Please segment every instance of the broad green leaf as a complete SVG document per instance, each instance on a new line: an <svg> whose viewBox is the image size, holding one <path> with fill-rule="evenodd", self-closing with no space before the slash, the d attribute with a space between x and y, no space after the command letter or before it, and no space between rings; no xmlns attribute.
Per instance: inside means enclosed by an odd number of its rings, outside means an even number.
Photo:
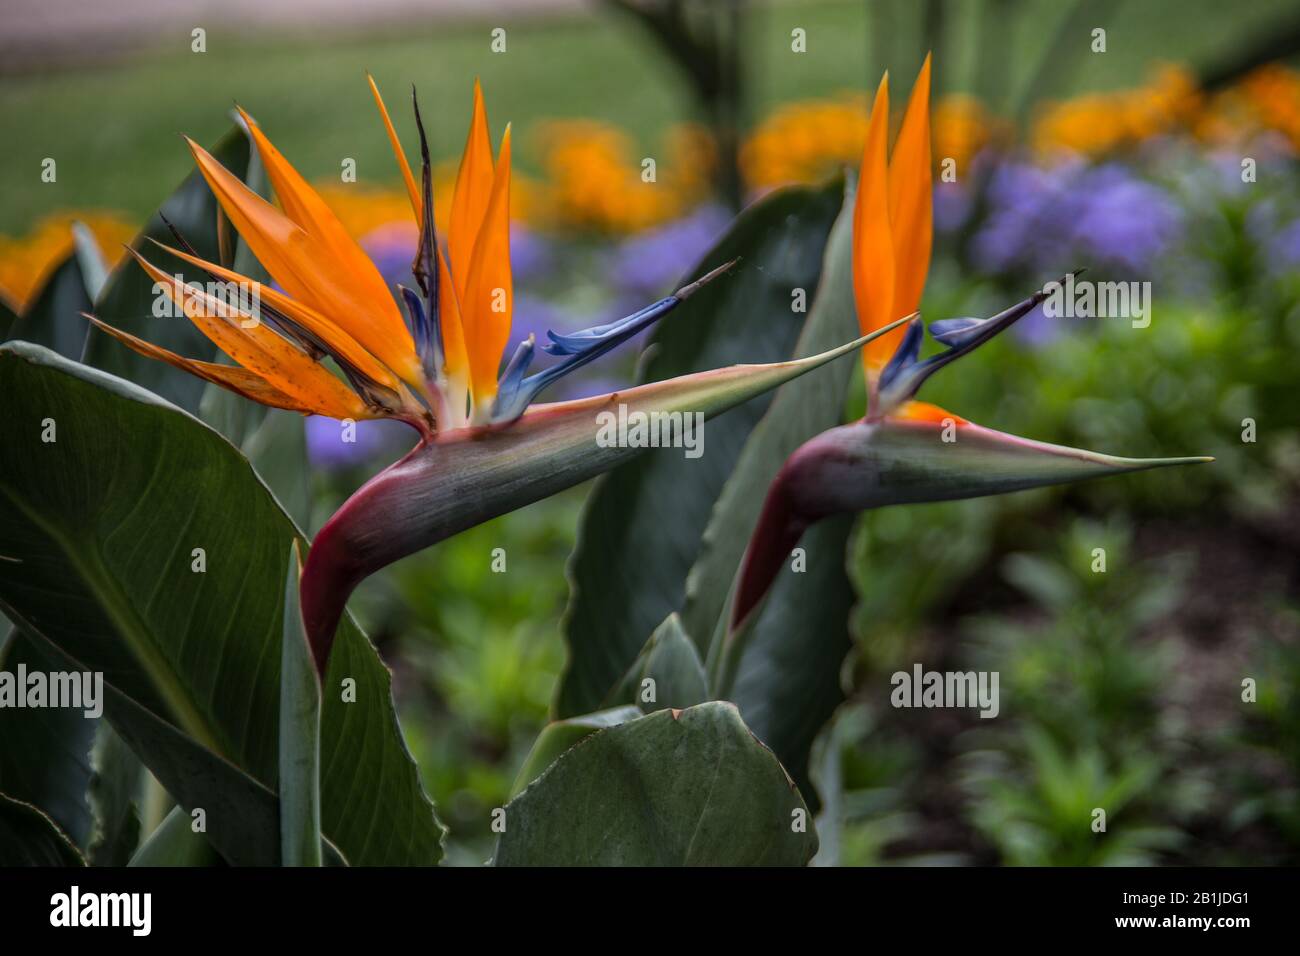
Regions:
<svg viewBox="0 0 1300 956"><path fill-rule="evenodd" d="M851 521L825 522L804 537L798 571L792 556L762 615L756 620L726 696L737 704L749 728L775 752L815 810L818 798L807 782L808 751L820 727L843 698L838 672L850 647L849 622L854 593L844 565ZM819 374L788 383L777 392L764 416L750 434L703 533L698 557L687 578L683 625L698 640L715 641L724 627L726 600L771 483L788 456L806 440L840 422L851 377L862 374L858 363L837 363ZM852 237L853 195L849 192L826 246L821 281L795 354L815 354L829 341L856 333L857 323L852 293Z"/></svg>
<svg viewBox="0 0 1300 956"><path fill-rule="evenodd" d="M308 527L311 506L310 477L307 459L305 417L295 412L265 408L260 423L239 446L258 474L271 490L283 509L299 527ZM260 408L255 403L221 390L231 398L249 408Z"/></svg>
<svg viewBox="0 0 1300 956"><path fill-rule="evenodd" d="M862 374L858 363L837 363L820 374L786 384L776 393L769 408L749 436L709 518L701 540L699 554L687 577L685 603L682 613L683 626L698 644L710 648L741 559L772 481L789 455L806 440L840 423L850 378ZM796 355L816 354L827 342L842 341L858 333L852 293L852 245L853 195L848 195L825 248L825 263L810 314L796 347Z"/></svg>
<svg viewBox="0 0 1300 956"><path fill-rule="evenodd" d="M32 805L0 793L0 866L48 866L57 867L84 866L85 862L72 842L47 815Z"/></svg>
<svg viewBox="0 0 1300 956"><path fill-rule="evenodd" d="M682 628L679 616L675 613L668 616L652 635L635 662L606 702L607 707L620 703L633 705L648 713L666 708L682 709L710 700L705 671L695 645Z"/></svg>
<svg viewBox="0 0 1300 956"><path fill-rule="evenodd" d="M593 733L564 754L506 806L504 832L499 836L494 861L496 866L674 866L805 865L817 851L817 841L807 810L795 786L771 752L750 733L732 704L712 702L679 711L666 710Z"/></svg>
<svg viewBox="0 0 1300 956"><path fill-rule="evenodd" d="M200 867L220 864L220 859L203 833L195 832L192 818L182 807L174 807L162 823L144 842L127 864L133 867Z"/></svg>
<svg viewBox="0 0 1300 956"><path fill-rule="evenodd" d="M85 796L92 777L90 753L99 720L85 717L84 710L51 707L33 708L0 707L0 791L19 801L32 804L49 816L77 847L87 847L92 825ZM22 667L28 673L64 670L41 644L15 630L0 654L0 670L16 677ZM4 562L0 561L0 573L5 572Z"/></svg>
<svg viewBox="0 0 1300 956"><path fill-rule="evenodd" d="M851 646L849 623L855 596L846 571L846 552L854 516L840 516L818 523L806 533L800 543L806 565L797 573L789 563L781 572L749 634L731 687L725 696L736 704L753 732L774 751L795 780L813 811L820 809L819 797L810 785L808 773L809 750L821 728L844 698L840 672Z"/></svg>
<svg viewBox="0 0 1300 956"><path fill-rule="evenodd" d="M284 613L281 670L279 781L281 866L321 866L320 797L320 690L301 613L299 598L300 563L298 546L295 540L290 546L284 590Z"/></svg>
<svg viewBox="0 0 1300 956"><path fill-rule="evenodd" d="M82 222L74 221L71 227L74 240L74 253L77 259L87 292L92 302L97 300L107 282L108 268L103 255L93 234Z"/></svg>
<svg viewBox="0 0 1300 956"><path fill-rule="evenodd" d="M621 706L550 723L542 730L530 751L514 781L510 794L513 798L546 770L559 757L579 741L599 730L618 725L643 716L642 710L633 706Z"/></svg>
<svg viewBox="0 0 1300 956"><path fill-rule="evenodd" d="M184 412L129 383L20 342L0 348L0 391L9 398L0 451L0 553L12 558L0 579L0 608L26 632L46 638L85 668L103 672L125 702L107 715L177 802L189 807L227 799L230 828L269 838L270 855L278 858L276 801L283 556L299 533L243 459L226 440ZM429 864L440 859L441 831L395 720L389 673L361 632L345 618L324 684L321 737L322 832L354 863ZM234 769L270 796L270 820L251 816L261 791L240 790ZM209 827L209 839L227 856L248 841L224 840ZM57 441L41 442L42 419L57 422ZM203 548L204 571L196 572L196 548ZM356 700L344 703L345 679Z"/></svg>
<svg viewBox="0 0 1300 956"><path fill-rule="evenodd" d="M110 274L92 312L107 323L183 355L209 359L217 352L211 342L189 321L181 317L158 318L153 314L155 299L152 280L130 256L124 256ZM161 217L165 216L204 260L219 261L220 253L217 231L217 202L199 172L194 169L153 215L131 246L168 274L183 274L191 281L206 281L206 276L194 274L194 268L163 252L150 239L175 247L177 241ZM141 356L92 326L85 341L84 362L138 384L192 412L197 411L206 383L166 364ZM211 148L212 154L238 177L250 179L250 188L265 194L258 166L250 177L250 142L243 131L236 126ZM171 147L185 152L183 143Z"/></svg>
<svg viewBox="0 0 1300 956"><path fill-rule="evenodd" d="M599 479L587 500L577 545L570 562L571 597L563 625L569 656L554 708L561 717L595 710L631 665L655 627L681 605L686 574L698 551L700 533L748 434L766 407L766 399L748 403L707 428L705 455L693 460L672 449L646 456ZM800 187L774 192L747 209L691 275L698 275L738 256L742 259L734 274L715 281L680 306L657 327L638 379L652 381L738 362L771 362L789 358L807 313L795 311L799 294L810 300L821 269L822 247L842 201L842 180L814 188ZM699 642L709 635L690 635Z"/></svg>
<svg viewBox="0 0 1300 956"><path fill-rule="evenodd" d="M106 719L100 722L91 756L92 773L87 794L93 822L93 829L87 854L89 862L95 866L112 866L125 865L139 846L141 835L141 798L147 774L140 760Z"/></svg>
<svg viewBox="0 0 1300 956"><path fill-rule="evenodd" d="M82 313L90 310L92 301L85 275L78 254L73 249L49 274L44 283L30 298L20 317L11 330L11 338L22 340L45 346L71 359L79 359L84 349L90 324L82 317Z"/></svg>
<svg viewBox="0 0 1300 956"><path fill-rule="evenodd" d="M149 769L186 813L199 809L204 812L207 839L230 864L240 866L276 866L279 862L278 798L275 793L224 758L212 752L105 681L105 715L135 753L146 755ZM58 648L47 644L63 663L64 669L88 669ZM327 843L325 849L333 865L344 862L338 850Z"/></svg>

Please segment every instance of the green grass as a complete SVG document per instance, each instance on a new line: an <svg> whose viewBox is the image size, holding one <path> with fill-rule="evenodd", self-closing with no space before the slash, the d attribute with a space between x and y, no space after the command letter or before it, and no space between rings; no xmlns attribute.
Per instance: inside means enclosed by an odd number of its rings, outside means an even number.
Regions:
<svg viewBox="0 0 1300 956"><path fill-rule="evenodd" d="M179 132L207 142L221 135L235 100L254 113L286 154L310 177L337 174L343 157L356 158L360 183L394 183L397 177L362 74L373 70L394 107L408 150L416 146L403 95L410 82L418 84L438 156L456 155L465 134L471 77L482 76L497 133L506 118L515 122L522 166L529 167L529 132L546 117L583 116L617 123L653 152L666 125L692 115L688 90L657 50L624 19L597 11L577 17L490 19L479 23L418 25L397 33L251 37L232 32L209 32L207 53L190 53L188 32L133 58L112 64L5 77L0 90L0 123L7 144L0 154L0 232L19 233L43 213L63 207L103 207L145 216L191 166ZM868 87L887 65L905 90L925 48L917 1L881 3L835 2L761 4L755 8L746 53L754 84L754 113L760 116L776 102ZM1287 9L1291 0L1262 0L1224 12L1218 0L1128 0L1097 21L1108 29L1109 53L1082 53L1051 75L1061 91L1132 84L1159 60L1210 61ZM958 90L989 81L1012 92L1026 83L1068 5L1056 0L950 2L950 19L936 63L939 87ZM488 30L496 24L508 28L508 52L490 53ZM808 53L790 53L790 32L796 26L808 31ZM41 161L48 156L58 161L58 182L40 183Z"/></svg>

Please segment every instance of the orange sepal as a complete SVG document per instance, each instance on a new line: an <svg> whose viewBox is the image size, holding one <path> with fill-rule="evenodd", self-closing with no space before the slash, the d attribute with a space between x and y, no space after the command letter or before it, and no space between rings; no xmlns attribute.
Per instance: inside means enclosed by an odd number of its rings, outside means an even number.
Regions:
<svg viewBox="0 0 1300 956"><path fill-rule="evenodd" d="M511 160L511 131L508 125L503 134L489 201L474 247L468 276L461 297L461 314L476 416L484 416L496 389L496 379L502 353L509 338L513 296L510 254L509 213Z"/></svg>
<svg viewBox="0 0 1300 956"><path fill-rule="evenodd" d="M267 285L259 283L218 265L161 243L155 243L161 248L180 259L196 266L226 281L257 286L258 295L270 305L314 334L333 352L372 380L396 392L401 392L402 387L392 371L331 320L312 309Z"/></svg>
<svg viewBox="0 0 1300 956"><path fill-rule="evenodd" d="M389 140L404 181L417 226L422 226L422 202L420 192L410 166L402 148L397 134L374 78L367 72L366 76L374 99L381 115Z"/></svg>
<svg viewBox="0 0 1300 956"><path fill-rule="evenodd" d="M353 290L338 278L339 268L315 238L240 181L196 142L187 139L199 168L229 219L259 261L291 296L332 319L403 379L418 385L422 378L413 342L386 288L380 302L356 301ZM389 310L396 321L397 335L385 331L389 323L373 323L372 318Z"/></svg>
<svg viewBox="0 0 1300 956"><path fill-rule="evenodd" d="M474 85L472 118L453 193L448 239L451 272L462 299L466 297L466 287L478 234L491 199L495 180L487 117L480 84L476 78Z"/></svg>
<svg viewBox="0 0 1300 956"><path fill-rule="evenodd" d="M463 420L466 409L466 396L471 373L461 313L461 305L448 268L446 255L439 249L437 257L439 272L439 317L444 355L444 371L449 392L448 401L452 406L453 417L458 421Z"/></svg>
<svg viewBox="0 0 1300 956"><path fill-rule="evenodd" d="M889 211L896 267L893 313L898 315L909 314L919 308L930 262L932 242L932 180L929 105L931 61L928 54L914 85L889 165Z"/></svg>
<svg viewBox="0 0 1300 956"><path fill-rule="evenodd" d="M307 413L315 411L277 389L259 375L244 368L190 359L111 326L90 315L82 313L95 326L145 357L162 361L197 377L218 385L262 405Z"/></svg>
<svg viewBox="0 0 1300 956"><path fill-rule="evenodd" d="M877 330L897 317L894 313L895 257L889 216L887 155L889 124L888 75L881 79L872 108L855 201L853 225L853 274L855 302L860 329L864 334ZM863 350L863 360L869 376L885 364L901 340L903 329L872 340Z"/></svg>
<svg viewBox="0 0 1300 956"><path fill-rule="evenodd" d="M326 203L268 139L253 119L241 107L240 111L255 142L273 188L286 215L317 241L328 256L328 267L334 271L335 280L344 285L352 302L369 304L370 308L356 318L376 325L376 331L396 342L403 342L412 353L414 346L391 292L376 267L352 238Z"/></svg>
<svg viewBox="0 0 1300 956"><path fill-rule="evenodd" d="M221 350L240 365L256 374L278 391L317 413L339 418L372 417L362 400L339 379L266 325L198 289L188 286L177 277L167 275L132 250L137 262L183 311L186 316Z"/></svg>

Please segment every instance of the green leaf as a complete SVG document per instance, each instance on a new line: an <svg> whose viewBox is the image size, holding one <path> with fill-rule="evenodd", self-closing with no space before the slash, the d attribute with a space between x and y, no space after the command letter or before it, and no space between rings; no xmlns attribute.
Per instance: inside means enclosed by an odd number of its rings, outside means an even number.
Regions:
<svg viewBox="0 0 1300 956"><path fill-rule="evenodd" d="M93 821L93 829L87 856L93 866L114 866L125 865L137 849L141 838L141 799L146 773L139 759L107 720L99 721L95 743L91 753L92 775L87 793Z"/></svg>
<svg viewBox="0 0 1300 956"><path fill-rule="evenodd" d="M698 557L687 576L683 626L703 647L711 647L736 573L771 483L788 456L805 441L841 422L848 385L853 376L862 374L860 364L844 362L833 365L821 374L789 383L776 393L768 410L750 434L732 472L721 491L703 533ZM826 246L822 278L794 354L807 355L823 350L825 342L842 341L857 334L857 319L852 294L853 195L848 193Z"/></svg>
<svg viewBox="0 0 1300 956"><path fill-rule="evenodd" d="M85 862L75 846L49 817L32 805L0 793L0 866L52 866L57 867L84 866Z"/></svg>
<svg viewBox="0 0 1300 956"><path fill-rule="evenodd" d="M258 474L269 487L284 510L299 527L307 527L311 510L310 476L307 459L306 418L302 415L288 410L264 409L259 423L240 446L243 453L253 465ZM222 393L248 409L262 407L222 389ZM225 435L229 433L217 426Z"/></svg>
<svg viewBox="0 0 1300 956"><path fill-rule="evenodd" d="M732 704L712 702L679 711L666 710L594 733L568 751L505 807L505 830L498 839L494 862L497 866L587 866L598 865L673 866L805 865L817 851L817 840L807 810L794 785L770 751L752 736Z"/></svg>
<svg viewBox="0 0 1300 956"><path fill-rule="evenodd" d="M512 799L538 777L557 759L579 741L599 730L618 725L643 716L642 710L633 706L621 706L551 723L543 728L525 760L512 786L510 793Z"/></svg>
<svg viewBox="0 0 1300 956"><path fill-rule="evenodd" d="M112 272L92 311L97 317L111 325L183 355L209 359L217 352L213 344L190 322L182 318L155 318L153 281L130 256L124 256ZM174 246L177 242L161 216L170 221L201 258L219 262L220 252L217 231L217 202L199 172L194 169L161 206L130 245L167 274L182 274L198 282L207 280L190 266L160 250L150 239ZM197 411L206 383L166 364L141 356L92 326L85 341L84 362L136 383L192 412ZM235 126L212 147L211 153L235 175L248 180L250 188L265 194L258 165L250 177L250 142L242 130Z"/></svg>
<svg viewBox="0 0 1300 956"><path fill-rule="evenodd" d="M633 662L652 631L669 613L681 608L686 574L697 553L700 533L748 434L767 406L765 399L748 403L707 428L707 454L693 460L671 450L645 456L599 479L588 498L570 566L571 595L563 626L569 654L554 708L559 716L570 716L596 709ZM651 381L739 362L770 362L789 358L806 315L793 310L793 291L801 289L810 297L820 274L823 244L842 202L843 184L838 180L820 187L776 191L746 210L691 275L698 275L738 256L743 259L734 274L709 284L658 325L638 378ZM699 643L710 635L690 634Z"/></svg>
<svg viewBox="0 0 1300 956"><path fill-rule="evenodd" d="M320 690L301 613L299 598L300 563L298 546L295 540L290 546L284 592L284 618L281 667L280 730L280 841L282 866L321 866L320 797Z"/></svg>
<svg viewBox="0 0 1300 956"><path fill-rule="evenodd" d="M0 608L28 633L44 637L84 669L105 672L109 719L179 804L208 807L209 838L228 860L243 853L274 863L279 851L276 798L284 553L299 533L244 460L226 440L185 413L137 387L34 346L16 343L0 348L0 391L8 397L0 454L0 553L12 558L0 579ZM322 832L357 864L431 864L441 857L441 831L396 722L388 670L350 618L341 626L323 693L321 740ZM41 442L42 419L57 421L57 442ZM205 550L206 571L192 571L197 546ZM214 822L216 801L226 814L223 834ZM344 680L355 693L355 703L344 702Z"/></svg>
<svg viewBox="0 0 1300 956"><path fill-rule="evenodd" d="M276 866L279 862L279 802L275 793L224 758L212 752L105 681L105 711L110 722L137 755L146 755L149 770L187 813L201 808L206 816L207 839L232 866ZM338 849L327 842L325 848L332 865L345 863ZM50 645L69 669L87 669Z"/></svg>
<svg viewBox="0 0 1300 956"><path fill-rule="evenodd" d="M647 713L667 708L683 709L709 700L706 674L695 645L683 630L679 616L674 612L657 628L628 672L606 702L607 707L619 703L635 705ZM646 699L649 688L653 686L653 699Z"/></svg>
<svg viewBox="0 0 1300 956"><path fill-rule="evenodd" d="M127 864L133 867L201 867L220 864L220 859L203 833L194 832L192 817L180 806L172 809L156 830L149 836Z"/></svg>
<svg viewBox="0 0 1300 956"><path fill-rule="evenodd" d="M85 717L84 710L71 708L24 708L2 707L0 716L0 791L17 800L34 805L51 818L78 847L86 847L91 829L91 819L85 797L91 778L90 752L99 720ZM16 675L22 666L27 673L60 671L55 660L40 644L15 629L0 651L0 670Z"/></svg>
<svg viewBox="0 0 1300 956"><path fill-rule="evenodd" d="M855 595L846 571L846 549L854 521L853 516L840 516L814 525L800 543L807 564L802 572L794 572L789 563L776 581L759 617L754 622L727 698L735 702L752 731L778 755L814 811L820 810L819 798L809 779L809 754L817 734L845 697L840 675L851 644L849 625Z"/></svg>
<svg viewBox="0 0 1300 956"><path fill-rule="evenodd" d="M92 232L81 221L74 221L71 226L74 240L74 254L78 262L84 281L84 286L92 302L97 300L107 282L108 268L102 253Z"/></svg>
<svg viewBox="0 0 1300 956"><path fill-rule="evenodd" d="M84 349L90 324L81 314L90 310L92 301L80 259L74 250L51 272L45 282L32 296L11 331L11 337L45 346L71 359L79 359Z"/></svg>
<svg viewBox="0 0 1300 956"><path fill-rule="evenodd" d="M844 563L851 521L842 520L817 525L801 542L803 567L797 573L789 561L762 615L756 620L724 696L736 703L749 728L775 752L814 809L819 804L807 777L809 749L819 730L843 698L838 674L850 646L849 617L855 596ZM805 441L840 422L851 377L862 374L860 364L845 362L779 388L763 418L752 431L703 533L698 559L688 574L683 619L688 633L711 640L710 655L718 654L728 595L772 481L789 455ZM852 280L853 193L849 192L827 243L821 281L795 354L819 352L824 343L853 335L857 329Z"/></svg>

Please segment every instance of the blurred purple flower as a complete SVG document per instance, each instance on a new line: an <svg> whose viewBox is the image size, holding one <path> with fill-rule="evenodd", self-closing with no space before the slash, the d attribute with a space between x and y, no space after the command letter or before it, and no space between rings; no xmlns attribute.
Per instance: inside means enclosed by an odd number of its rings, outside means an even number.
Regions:
<svg viewBox="0 0 1300 956"><path fill-rule="evenodd" d="M936 232L943 233L952 233L960 229L967 222L973 207L973 198L970 190L964 182L940 182L935 185L933 193L933 225Z"/></svg>
<svg viewBox="0 0 1300 956"><path fill-rule="evenodd" d="M530 334L534 335L539 346L547 341L546 336L547 329L559 332L569 332L584 327L583 323L571 317L567 317L550 303L536 297L520 292L514 298L511 320L511 342L507 349L507 355L512 354L517 343L527 339Z"/></svg>
<svg viewBox="0 0 1300 956"><path fill-rule="evenodd" d="M1272 238L1264 247L1267 251L1269 268L1276 273L1288 272L1300 268L1300 219L1295 219L1275 232Z"/></svg>
<svg viewBox="0 0 1300 956"><path fill-rule="evenodd" d="M418 241L418 231L412 222L399 221L386 224L371 231L361 238L359 243L371 259L391 290L400 284L410 287L414 286L411 268Z"/></svg>
<svg viewBox="0 0 1300 956"><path fill-rule="evenodd" d="M706 203L680 219L625 240L613 255L611 272L614 283L621 291L652 296L668 293L714 244L732 219L722 206Z"/></svg>
<svg viewBox="0 0 1300 956"><path fill-rule="evenodd" d="M1058 272L1084 264L1093 267L1110 267L1131 274L1147 274L1180 236L1183 214L1167 192L1115 163L1092 167L1075 163L1045 168L1011 160L999 166L991 178L987 195L989 211L985 222L972 240L972 254L979 267L996 274L1023 270L1034 273Z"/></svg>
<svg viewBox="0 0 1300 956"><path fill-rule="evenodd" d="M418 232L412 222L396 221L376 228L360 239L360 244L391 288L399 284L412 288L414 284L411 268L418 241ZM526 282L552 269L554 257L551 242L541 235L517 223L511 223L511 260L513 281Z"/></svg>
<svg viewBox="0 0 1300 956"><path fill-rule="evenodd" d="M512 222L510 233L511 261L512 275L515 281L526 282L553 270L555 257L552 242L542 234L534 231L516 222Z"/></svg>
<svg viewBox="0 0 1300 956"><path fill-rule="evenodd" d="M349 425L327 417L309 416L306 420L306 433L308 460L313 468L328 471L342 470L387 458L391 451L413 444L415 436L409 427L395 420L362 420Z"/></svg>

